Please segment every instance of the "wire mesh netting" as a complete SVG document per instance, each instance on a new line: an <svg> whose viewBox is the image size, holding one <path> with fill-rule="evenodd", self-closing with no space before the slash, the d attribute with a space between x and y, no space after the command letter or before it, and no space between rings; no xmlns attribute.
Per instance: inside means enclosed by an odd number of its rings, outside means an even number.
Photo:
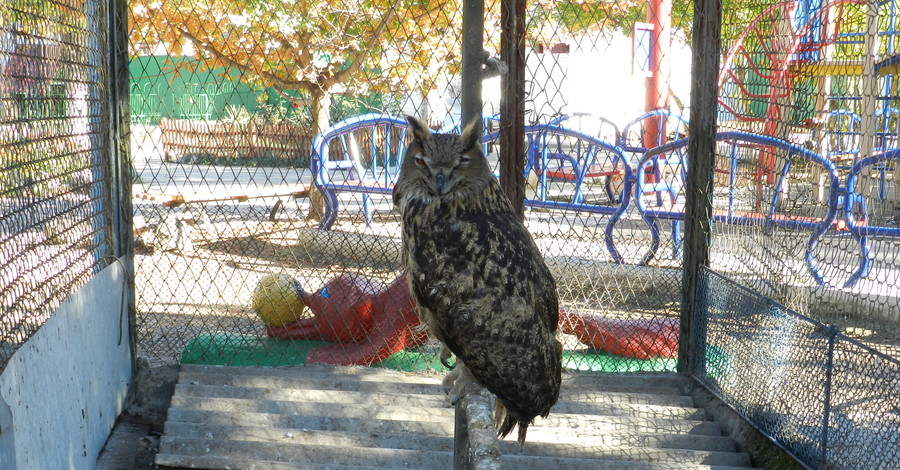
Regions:
<svg viewBox="0 0 900 470"><path fill-rule="evenodd" d="M810 468L840 468L855 469L894 468L900 460L900 414L900 399L894 391L900 383L900 361L841 333L836 329L799 314L718 274L704 270L701 276L702 293L697 311L695 340L704 344L702 367L694 371L695 376L764 433L777 441Z"/></svg>
<svg viewBox="0 0 900 470"><path fill-rule="evenodd" d="M779 140L778 151L769 145L743 149L736 159L717 159L716 207L740 210L741 216L752 215L752 223L723 223L716 226L712 249L712 266L797 311L838 328L890 354L898 356L900 296L897 255L900 250L900 187L896 182L899 168L896 156L896 71L893 67L897 47L896 2L864 2L835 0L826 2L757 2L739 11L728 11L723 19L723 60L719 80L719 129L743 131ZM736 184L722 184L731 176ZM795 148L786 155L787 144Z"/></svg>
<svg viewBox="0 0 900 470"><path fill-rule="evenodd" d="M110 174L108 91L108 33L106 3L89 1L44 2L9 0L0 7L0 206L3 212L0 221L0 371L4 368L14 352L39 329L67 297L90 280L92 275L110 263L112 236L110 205Z"/></svg>
<svg viewBox="0 0 900 470"><path fill-rule="evenodd" d="M312 362L376 365L412 370L439 367L436 342L419 333L401 272L399 218L389 195L410 134L402 114L417 114L436 130L460 129L460 3L364 2L350 6L284 2L191 4L131 2L133 124L139 349L152 363L289 364ZM812 6L809 2L743 3L725 9L714 176L710 264L714 270L842 333L893 358L898 355L897 204L893 67L893 3L835 2ZM690 124L687 111L689 3L660 12L656 3L536 2L526 10L524 127L525 221L558 282L566 367L587 370L675 370L681 289ZM501 52L500 2L485 7L484 153L500 172L503 79L495 56ZM761 325L755 335L798 327L780 319ZM793 366L776 358L780 376L792 376ZM817 397L799 397L789 406L802 407ZM749 367L747 373L766 374L769 369ZM811 420L805 409L788 410Z"/></svg>
<svg viewBox="0 0 900 470"><path fill-rule="evenodd" d="M501 123L517 105L525 110L523 155L525 222L558 282L565 367L583 370L675 370L683 258L707 234L711 272L703 271L695 343L702 344L697 377L809 466L890 467L897 462L896 386L900 353L900 206L895 2L858 0L739 2L724 9L718 115L709 231L685 240L690 165L688 114L690 2L531 2L524 11L523 76L497 59L512 44L502 32L504 0L485 4L483 71L483 151L501 178L507 177ZM404 114L417 115L436 131L459 131L462 94L462 2L379 0L359 2L162 2L133 0L128 4L137 302L137 348L153 364L189 363L282 365L312 362L373 365L410 370L440 368L437 343L422 332L401 271L399 218L390 194L410 136ZM0 156L2 365L49 317L62 301L112 260L111 172L108 49L106 6L91 2L12 2L0 7ZM524 82L524 95L508 94L507 78Z"/></svg>
<svg viewBox="0 0 900 470"><path fill-rule="evenodd" d="M132 145L136 198L138 347L152 363L194 362L291 364L305 361L374 364L411 369L436 366L436 346L403 323L406 310L384 301L408 295L393 289L400 281L399 218L389 195L408 137L403 114L417 115L436 130L459 130L461 97L461 2L265 2L159 3L130 2ZM528 183L525 220L557 279L565 320L567 364L570 368L618 370L674 370L677 333L679 261L670 259L650 269L639 265L652 233L632 205L634 163L645 149L686 135L688 81L685 10L675 15L650 11L640 2L534 2L526 11L525 69ZM484 152L495 165L502 151L498 139L501 108L501 4L497 1L485 3ZM285 318L263 323L259 310L283 311ZM652 80L651 62L669 67Z"/></svg>
<svg viewBox="0 0 900 470"><path fill-rule="evenodd" d="M892 129L896 92L894 63L896 4L892 2L833 1L759 2L723 11L723 56L719 78L718 113L709 255L711 271L701 272L693 339L703 345L696 350L696 378L810 468L894 468L900 460L896 450L898 429L895 394L900 353L900 289L897 284L898 220L896 129ZM676 204L686 177L676 165L671 178L655 188L671 192L670 203L649 204L654 218L674 229L670 244L679 244Z"/></svg>

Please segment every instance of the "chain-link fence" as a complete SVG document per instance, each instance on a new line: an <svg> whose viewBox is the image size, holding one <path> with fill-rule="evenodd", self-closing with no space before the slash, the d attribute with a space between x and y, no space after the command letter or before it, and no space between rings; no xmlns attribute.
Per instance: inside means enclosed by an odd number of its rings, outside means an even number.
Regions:
<svg viewBox="0 0 900 470"><path fill-rule="evenodd" d="M723 223L716 226L711 253L713 267L783 304L896 357L900 347L900 293L897 256L900 251L900 187L897 183L898 161L896 157L896 71L893 65L899 38L896 28L896 3L892 1L867 2L834 0L825 2L757 2L723 15L723 60L719 80L719 129L740 130L770 137L798 148L791 156L781 154L769 145L743 149L735 159L718 158L715 200L732 200L743 214L756 213L754 224ZM734 186L726 182L729 176L735 178ZM803 157L800 148L812 154Z"/></svg>
<svg viewBox="0 0 900 470"><path fill-rule="evenodd" d="M138 345L153 363L193 362L290 364L308 361L375 364L385 351L403 350L380 364L412 368L435 366L435 346L404 326L391 323L403 310L382 302L400 277L399 220L388 193L405 140L403 114L418 115L436 129L458 129L461 99L461 2L286 2L193 4L131 1L132 100L142 110L132 118L137 227ZM601 370L674 370L677 332L679 261L669 259L652 269L638 265L652 233L632 205L633 165L645 149L687 134L688 52L681 16L647 12L642 3L536 2L525 10L525 107L529 153L525 220L556 276L563 307L568 367ZM502 150L497 140L503 76L496 70L502 46L500 1L485 2L484 41L487 77L482 81L487 157L496 163ZM307 306L283 328L266 327L254 307L254 291L278 296L279 288ZM186 106L192 85L209 101L199 121ZM350 129L366 113L381 115L381 123ZM315 135L327 135L320 158L309 151ZM582 153L565 161L552 156L578 148ZM656 74L647 67L651 61L669 68ZM300 304L269 298L269 305ZM643 115L653 108L665 108L665 114ZM657 88L649 106L648 83ZM551 122L567 130L549 132ZM270 128L267 140L256 134ZM382 331L382 321L396 330Z"/></svg>
<svg viewBox="0 0 900 470"><path fill-rule="evenodd" d="M461 3L348 2L347 4L264 2L252 5L130 2L132 70L135 83L162 74L149 89L158 96L192 96L185 83L216 99L197 115L195 98L157 99L135 122L132 144L136 194L139 348L153 363L294 364L306 361L375 364L412 369L436 366L436 345L418 334L405 306L399 258L399 221L389 193L407 136L402 114L416 114L436 129L459 129L461 92ZM721 74L714 174L710 263L715 270L888 355L897 356L898 331L896 155L866 158L893 146L892 3L835 2L731 3L723 9ZM558 281L568 368L589 370L675 370L686 223L689 117L691 3L534 2L524 10L524 93L511 98L524 107L525 220ZM502 127L504 78L493 73L483 81L485 153L492 162L502 161ZM506 49L501 29L503 1L485 4L485 69L496 73L496 56ZM136 85L132 102L151 97Z"/></svg>
<svg viewBox="0 0 900 470"><path fill-rule="evenodd" d="M895 468L900 460L900 397L894 392L900 384L900 361L840 332L835 328L813 320L711 271L704 270L701 274L693 340L701 346L696 350L706 356L698 359L694 376L732 407L810 468L834 468L857 469Z"/></svg>
<svg viewBox="0 0 900 470"><path fill-rule="evenodd" d="M685 239L692 184L687 101L691 63L686 31L718 21L691 25L691 2L532 2L523 9L524 43L512 42L501 26L513 3L499 0L484 5L484 153L493 162L504 161L501 123L512 109L524 108L525 221L558 281L566 368L585 370L675 370L679 324L683 259L707 236L711 272L702 270L694 337L696 376L807 464L873 468L896 465L897 358L900 354L898 259L900 236L896 6L894 1L740 2L724 5L718 116L707 231ZM359 2L132 2L129 8L133 119L131 139L136 256L138 352L155 364L185 362L228 364L354 363L414 370L439 367L437 347L418 327L399 265L399 218L389 194L407 137L402 114L416 114L437 130L459 129L461 98L461 2L378 0ZM112 260L116 163L110 161L110 58L107 3L10 1L0 8L0 246L1 366L42 325L61 302ZM503 71L496 56L512 57L511 49L522 54L521 69ZM505 79L524 82L523 94L506 94ZM498 163L498 175L508 177L511 170Z"/></svg>
<svg viewBox="0 0 900 470"><path fill-rule="evenodd" d="M692 371L696 378L809 468L892 468L898 466L895 388L900 364L900 289L897 282L898 225L897 162L892 100L896 98L894 61L896 3L839 1L824 2L760 2L723 9L721 69L719 73L718 133L715 144L708 252L710 270L701 270L692 325ZM661 224L678 225L684 213L651 200L646 210ZM684 194L686 175L676 166L675 176L648 190L665 189L675 198ZM667 167L679 148L662 148L647 155L660 154ZM670 236L672 247L680 244L677 225Z"/></svg>
<svg viewBox="0 0 900 470"><path fill-rule="evenodd" d="M67 297L89 281L91 277L114 259L111 161L108 81L109 77L109 35L107 2L87 1L59 3L9 0L0 7L0 208L0 359L0 371L5 367L13 353L40 328Z"/></svg>

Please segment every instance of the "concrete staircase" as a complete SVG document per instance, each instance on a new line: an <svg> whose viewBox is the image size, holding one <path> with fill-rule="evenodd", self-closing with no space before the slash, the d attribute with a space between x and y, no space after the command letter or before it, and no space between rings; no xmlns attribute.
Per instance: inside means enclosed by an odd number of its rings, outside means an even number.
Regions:
<svg viewBox="0 0 900 470"><path fill-rule="evenodd" d="M408 374L380 369L309 366L289 368L245 368L183 365L172 401L156 461L162 467L218 469L298 469L327 470L372 468L451 469L453 465L454 408L449 406L440 384L441 375ZM688 383L677 375L579 374L565 376L560 401L547 419L539 419L529 428L527 443L520 447L511 436L500 444L503 468L527 470L598 469L707 469L726 470L751 467L748 455L735 452L735 445L714 422L706 420L704 411L693 407L692 399L684 394Z"/></svg>

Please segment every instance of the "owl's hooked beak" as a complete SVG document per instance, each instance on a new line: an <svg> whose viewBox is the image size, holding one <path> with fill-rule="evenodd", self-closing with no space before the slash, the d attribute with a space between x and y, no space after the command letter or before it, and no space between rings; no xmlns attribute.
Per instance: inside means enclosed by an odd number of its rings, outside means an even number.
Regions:
<svg viewBox="0 0 900 470"><path fill-rule="evenodd" d="M443 192L445 183L445 176L443 172L439 172L435 177L435 185L438 196L441 196Z"/></svg>

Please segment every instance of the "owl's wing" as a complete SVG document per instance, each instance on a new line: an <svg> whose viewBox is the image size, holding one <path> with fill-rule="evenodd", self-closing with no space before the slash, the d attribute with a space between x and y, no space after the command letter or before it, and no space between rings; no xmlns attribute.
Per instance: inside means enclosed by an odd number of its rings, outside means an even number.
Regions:
<svg viewBox="0 0 900 470"><path fill-rule="evenodd" d="M527 421L539 414L546 414L558 394L561 352L555 336L558 320L558 303L554 281L531 237L515 216L511 214L498 216L481 214L463 217L446 226L424 228L417 236L418 243L412 254L419 272L411 274L412 291L419 305L428 312L426 320L435 335L466 364L476 379L503 400L511 411Z"/></svg>

